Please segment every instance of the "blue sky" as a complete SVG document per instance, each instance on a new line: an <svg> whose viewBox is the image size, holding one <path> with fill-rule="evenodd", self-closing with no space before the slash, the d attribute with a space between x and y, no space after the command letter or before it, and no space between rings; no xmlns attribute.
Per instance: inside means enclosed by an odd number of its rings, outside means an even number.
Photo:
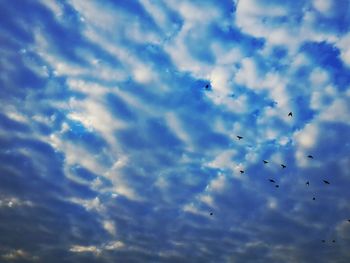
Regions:
<svg viewBox="0 0 350 263"><path fill-rule="evenodd" d="M0 257L2 262L300 262L350 262L350 1L346 0L284 0L229 0L219 1L151 0L113 1L59 0L22 1L0 1L0 145Z"/></svg>

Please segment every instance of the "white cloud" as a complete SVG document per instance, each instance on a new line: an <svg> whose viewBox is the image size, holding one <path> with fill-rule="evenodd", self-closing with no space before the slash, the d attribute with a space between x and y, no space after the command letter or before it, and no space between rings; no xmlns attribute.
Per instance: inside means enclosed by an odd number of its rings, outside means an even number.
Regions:
<svg viewBox="0 0 350 263"><path fill-rule="evenodd" d="M54 1L50 1L40 0L41 4L45 5L48 8L53 12L56 17L60 17L63 13L62 7L58 2Z"/></svg>
<svg viewBox="0 0 350 263"><path fill-rule="evenodd" d="M125 245L123 242L119 241L111 241L113 242L109 242L106 246L105 244L104 249L109 250L117 250L122 248L126 246Z"/></svg>
<svg viewBox="0 0 350 263"><path fill-rule="evenodd" d="M169 183L163 176L159 176L156 181L155 184L155 185L161 189L165 189L169 187Z"/></svg>
<svg viewBox="0 0 350 263"><path fill-rule="evenodd" d="M210 78L211 84L213 90L220 95L224 95L225 96L229 95L232 91L232 86L231 88L232 83L233 73L232 67L224 66L216 66L218 67L214 67L210 74Z"/></svg>
<svg viewBox="0 0 350 263"><path fill-rule="evenodd" d="M345 98L338 98L334 100L332 104L322 111L319 117L320 121L337 122L342 122L349 125L350 123L350 118L349 120L350 112L350 108L349 104L350 98L349 98L343 97Z"/></svg>
<svg viewBox="0 0 350 263"><path fill-rule="evenodd" d="M86 209L89 210L93 210L98 212L103 213L106 211L106 207L102 204L99 197L96 197L96 198L88 200L86 199L74 198L70 198L69 201L71 201L73 203L78 204L82 206Z"/></svg>
<svg viewBox="0 0 350 263"><path fill-rule="evenodd" d="M267 202L267 207L270 209L277 209L278 207L278 200L276 198L272 198L271 196Z"/></svg>
<svg viewBox="0 0 350 263"><path fill-rule="evenodd" d="M220 154L216 156L214 160L208 163L209 168L210 167L222 169L232 169L232 161L233 157L237 154L236 150L224 150L223 152L219 153Z"/></svg>
<svg viewBox="0 0 350 263"><path fill-rule="evenodd" d="M111 233L110 234L114 236L115 234L116 236L116 228L114 222L110 220L104 220L103 222L103 226L107 232Z"/></svg>
<svg viewBox="0 0 350 263"><path fill-rule="evenodd" d="M179 14L183 20L183 23L180 31L165 43L164 47L179 70L184 71L189 71L194 76L200 78L210 78L211 66L192 55L191 50L197 48L194 46L201 42L208 46L208 52L209 52L215 41L208 43L208 39L210 39L210 32L208 27L212 24L215 24L224 27L229 22L222 19L221 11L217 6L208 4L196 5L196 4L184 1L168 1L167 3L168 7Z"/></svg>
<svg viewBox="0 0 350 263"><path fill-rule="evenodd" d="M167 112L165 115L165 119L167 123L168 126L176 136L184 142L186 146L189 151L193 151L192 150L194 146L192 143L192 139L189 133L187 132L186 131L180 117L174 112Z"/></svg>
<svg viewBox="0 0 350 263"><path fill-rule="evenodd" d="M218 41L216 42L213 41L211 45L211 50L216 59L215 60L215 65L226 66L226 69L231 69L232 64L240 62L243 56L243 55L242 51L238 45L237 46L229 47L224 43Z"/></svg>
<svg viewBox="0 0 350 263"><path fill-rule="evenodd" d="M339 39L336 43L336 45L340 50L341 53L340 56L343 62L349 67L350 67L350 33L347 33L347 34L339 38Z"/></svg>
<svg viewBox="0 0 350 263"><path fill-rule="evenodd" d="M73 245L70 249L71 252L79 253L83 253L90 252L95 254L98 255L101 253L101 249L100 249L95 246L85 246L77 245Z"/></svg>
<svg viewBox="0 0 350 263"><path fill-rule="evenodd" d="M85 253L89 252L94 254L98 256L102 253L109 250L117 250L121 249L125 247L125 245L123 242L116 240L115 241L111 241L105 244L102 244L98 246L90 246L74 245L69 249L71 252L80 253Z"/></svg>
<svg viewBox="0 0 350 263"><path fill-rule="evenodd" d="M333 0L313 0L312 3L312 4L317 10L318 11L322 14L326 16L330 16L334 13L332 11L334 3L333 4Z"/></svg>
<svg viewBox="0 0 350 263"><path fill-rule="evenodd" d="M264 6L264 5L261 1L251 0L244 1L239 1L237 6L236 17L236 25L246 32L254 36L259 37L264 37L268 39L270 43L277 44L286 44L287 41L292 40L290 37L285 38L289 34L285 30L287 29L280 26L280 27L275 26L271 23L264 22L264 19L268 19L267 20L284 16L290 16L289 11L286 6L269 4L268 6Z"/></svg>
<svg viewBox="0 0 350 263"><path fill-rule="evenodd" d="M311 73L309 79L310 77L310 81L313 86L319 88L319 86L322 86L327 84L329 80L329 75L327 71L321 68L315 68Z"/></svg>
<svg viewBox="0 0 350 263"><path fill-rule="evenodd" d="M185 21L185 23L192 24L200 23L201 24L205 24L210 23L218 19L222 19L222 17L220 17L220 11L216 6L210 5L200 5L186 1L182 1L172 0L167 2L168 6L173 9L173 10L178 12Z"/></svg>
<svg viewBox="0 0 350 263"><path fill-rule="evenodd" d="M284 5L276 2L268 3L268 7L266 2L254 0L249 0L245 1L239 1L237 8L235 24L245 32L253 36L266 39L266 46L269 47L278 45L282 45L288 49L291 55L296 55L299 48L304 41L316 41L318 42L325 41L334 43L337 39L337 36L331 32L319 30L319 25L317 15L314 10L310 10L308 3L306 2L302 5ZM332 1L315 0L313 3L316 8L325 15L332 15ZM287 21L283 23L275 22L282 17L287 18ZM299 21L295 19L298 15L302 14L302 20Z"/></svg>
<svg viewBox="0 0 350 263"><path fill-rule="evenodd" d="M313 123L310 123L306 125L305 126L302 130L296 132L294 136L296 142L302 147L306 149L310 149L315 146L319 133L319 129L317 124Z"/></svg>
<svg viewBox="0 0 350 263"><path fill-rule="evenodd" d="M139 65L141 66L136 67L133 72L134 77L136 81L144 84L148 83L152 80L152 76L153 74L151 69L144 65Z"/></svg>
<svg viewBox="0 0 350 263"><path fill-rule="evenodd" d="M113 180L115 185L113 189L113 191L120 195L124 196L130 199L135 201L139 201L142 200L142 197L138 195L136 191L132 188L131 184L126 183L125 180L123 183L123 181L119 179L117 180Z"/></svg>
<svg viewBox="0 0 350 263"><path fill-rule="evenodd" d="M242 114L246 113L249 109L249 105L247 101L248 97L244 94L233 97L227 96L215 91L207 94L207 97L211 99L213 103L217 106L222 106L229 110L229 111L233 113Z"/></svg>
<svg viewBox="0 0 350 263"><path fill-rule="evenodd" d="M228 186L227 181L228 181L227 177L223 174L222 173L218 173L216 177L210 181L210 182L207 188L208 190L208 191L216 193L223 193L227 187Z"/></svg>
<svg viewBox="0 0 350 263"><path fill-rule="evenodd" d="M20 113L21 112L16 111L13 109L10 110L6 112L6 109L4 112L7 116L8 118L13 120L17 122L19 122L25 124L28 122L27 117Z"/></svg>
<svg viewBox="0 0 350 263"><path fill-rule="evenodd" d="M127 178L127 174L126 176L122 171L122 168L126 165L127 161L127 157L123 157L125 158L122 158L118 161L105 173L105 177L109 179L113 184L111 191L119 195L125 196L126 197L134 201L140 201L144 199L137 193L138 192L134 188L131 183Z"/></svg>
<svg viewBox="0 0 350 263"><path fill-rule="evenodd" d="M258 88L261 86L261 82L260 82L257 70L257 67L255 62L253 58L245 58L241 61L242 66L238 71L235 76L235 83L246 86L253 89Z"/></svg>
<svg viewBox="0 0 350 263"><path fill-rule="evenodd" d="M17 207L26 206L32 207L34 205L31 201L27 200L20 200L19 198L13 197L2 197L0 200L0 208L4 207L13 208Z"/></svg>
<svg viewBox="0 0 350 263"><path fill-rule="evenodd" d="M203 194L199 196L198 199L209 206L212 207L214 206L214 201L213 197L208 194Z"/></svg>
<svg viewBox="0 0 350 263"><path fill-rule="evenodd" d="M1 256L4 260L9 261L19 261L17 260L33 261L35 262L39 260L39 257L31 255L30 253L24 250L20 249L14 249L5 254L4 254Z"/></svg>
<svg viewBox="0 0 350 263"><path fill-rule="evenodd" d="M196 207L195 207L193 203L189 203L191 204L187 204L183 206L183 211L186 212L199 215L205 215L205 213Z"/></svg>
<svg viewBox="0 0 350 263"><path fill-rule="evenodd" d="M157 22L157 26L158 26L166 30L171 26L171 22L169 21L165 8L160 4L162 3L158 2L147 0L140 0L140 2L148 13L152 16L153 19Z"/></svg>
<svg viewBox="0 0 350 263"><path fill-rule="evenodd" d="M65 152L65 165L66 165L65 169L68 169L70 166L78 164L86 168L99 174L103 174L107 168L102 163L98 162L97 155L92 154L87 150L80 146L69 142L63 139L60 134L53 134L49 137L48 141L51 145L56 151Z"/></svg>
<svg viewBox="0 0 350 263"><path fill-rule="evenodd" d="M118 13L112 8L108 8L109 6L105 6L98 4L98 2L87 1L75 0L70 0L71 5L75 8L88 23L98 27L104 30L110 30L113 26L117 24L119 19Z"/></svg>
<svg viewBox="0 0 350 263"><path fill-rule="evenodd" d="M34 28L34 34L35 44L32 49L34 49L39 56L44 60L46 64L51 66L53 68L53 72L55 76L60 76L64 75L65 76L69 75L70 76L74 76L81 75L87 71L81 65L74 64L71 62L63 59L59 57L50 42L46 32L39 28ZM31 61L31 68L34 68L35 71L38 72L37 66Z"/></svg>
<svg viewBox="0 0 350 263"><path fill-rule="evenodd" d="M343 220L343 221L338 223L336 226L335 230L336 230L337 237L341 239L342 240L347 240L349 239L350 231L350 224L347 220Z"/></svg>

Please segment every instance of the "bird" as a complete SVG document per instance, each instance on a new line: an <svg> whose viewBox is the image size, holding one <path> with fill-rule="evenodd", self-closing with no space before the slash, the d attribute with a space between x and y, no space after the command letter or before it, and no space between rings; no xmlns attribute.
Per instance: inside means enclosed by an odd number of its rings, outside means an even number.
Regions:
<svg viewBox="0 0 350 263"><path fill-rule="evenodd" d="M211 211L210 215L212 216L213 214Z"/></svg>
<svg viewBox="0 0 350 263"><path fill-rule="evenodd" d="M264 164L267 164L268 162L269 161L263 160Z"/></svg>
<svg viewBox="0 0 350 263"><path fill-rule="evenodd" d="M276 188L279 188L279 185L275 185Z"/></svg>
<svg viewBox="0 0 350 263"><path fill-rule="evenodd" d="M289 112L288 116L292 117L293 116L292 112Z"/></svg>
<svg viewBox="0 0 350 263"><path fill-rule="evenodd" d="M322 240L323 243L325 243L325 240Z"/></svg>
<svg viewBox="0 0 350 263"><path fill-rule="evenodd" d="M311 159L315 158L311 155L306 156Z"/></svg>
<svg viewBox="0 0 350 263"><path fill-rule="evenodd" d="M206 83L205 89L209 89L209 85L207 84Z"/></svg>
<svg viewBox="0 0 350 263"><path fill-rule="evenodd" d="M286 165L282 164L281 165L282 168L286 168Z"/></svg>
<svg viewBox="0 0 350 263"><path fill-rule="evenodd" d="M312 200L315 200L315 198L314 196Z"/></svg>
<svg viewBox="0 0 350 263"><path fill-rule="evenodd" d="M309 181L308 182L307 180L306 185L309 186Z"/></svg>
<svg viewBox="0 0 350 263"><path fill-rule="evenodd" d="M243 174L245 172L242 170L240 170L240 173Z"/></svg>
<svg viewBox="0 0 350 263"><path fill-rule="evenodd" d="M276 182L272 179L269 179L270 182L274 183Z"/></svg>
<svg viewBox="0 0 350 263"><path fill-rule="evenodd" d="M241 136L237 136L237 137L240 141L243 137Z"/></svg>
<svg viewBox="0 0 350 263"><path fill-rule="evenodd" d="M334 243L337 241L333 240L331 241Z"/></svg>
<svg viewBox="0 0 350 263"><path fill-rule="evenodd" d="M330 184L330 182L326 180L324 180L322 181L326 184Z"/></svg>
<svg viewBox="0 0 350 263"><path fill-rule="evenodd" d="M350 222L350 219L348 219L348 222Z"/></svg>

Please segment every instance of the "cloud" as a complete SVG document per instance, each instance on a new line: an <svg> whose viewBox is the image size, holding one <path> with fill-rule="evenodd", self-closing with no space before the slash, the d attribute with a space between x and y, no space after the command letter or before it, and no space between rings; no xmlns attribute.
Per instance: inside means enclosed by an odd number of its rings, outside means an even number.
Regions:
<svg viewBox="0 0 350 263"><path fill-rule="evenodd" d="M75 245L69 249L71 250L69 251L78 253L91 252L96 254L100 254L101 253L100 249L96 248L98 247L92 246L83 246Z"/></svg>
<svg viewBox="0 0 350 263"><path fill-rule="evenodd" d="M63 2L36 2L0 4L5 13L2 32L5 37L1 47L0 100L3 109L0 115L0 257L5 261L72 262L243 262L259 260L263 262L345 261L349 258L347 232L349 171L349 93L348 16L349 4L345 1L286 1L282 4L277 1L147 1L99 2L72 0ZM329 180L331 185L325 185L322 180Z"/></svg>
<svg viewBox="0 0 350 263"><path fill-rule="evenodd" d="M24 251L20 249L16 250L14 250L6 254L2 255L2 258L6 261L12 261L23 260L27 261L34 262L38 261L38 257L32 256L27 252Z"/></svg>

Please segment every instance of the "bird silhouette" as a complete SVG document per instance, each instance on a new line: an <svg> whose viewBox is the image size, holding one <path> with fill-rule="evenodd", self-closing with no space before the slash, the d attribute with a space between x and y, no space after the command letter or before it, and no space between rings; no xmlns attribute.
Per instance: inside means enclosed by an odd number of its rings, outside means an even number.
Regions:
<svg viewBox="0 0 350 263"><path fill-rule="evenodd" d="M269 161L263 160L264 164L267 164L268 162Z"/></svg>
<svg viewBox="0 0 350 263"><path fill-rule="evenodd" d="M311 155L306 156L311 159L315 158Z"/></svg>
<svg viewBox="0 0 350 263"><path fill-rule="evenodd" d="M308 182L307 180L306 185L309 186L309 181Z"/></svg>
<svg viewBox="0 0 350 263"><path fill-rule="evenodd" d="M315 198L314 196L312 200L315 200Z"/></svg>
<svg viewBox="0 0 350 263"><path fill-rule="evenodd" d="M276 182L272 179L269 179L270 182L274 183Z"/></svg>
<svg viewBox="0 0 350 263"><path fill-rule="evenodd" d="M237 137L240 141L243 137L241 136L237 136Z"/></svg>
<svg viewBox="0 0 350 263"><path fill-rule="evenodd" d="M350 222L350 219L348 219L348 222Z"/></svg>
<svg viewBox="0 0 350 263"><path fill-rule="evenodd" d="M211 211L210 215L212 216L213 214Z"/></svg>
<svg viewBox="0 0 350 263"><path fill-rule="evenodd" d="M240 170L240 173L243 174L245 172L242 170Z"/></svg>
<svg viewBox="0 0 350 263"><path fill-rule="evenodd" d="M292 112L289 112L288 116L292 117L293 116Z"/></svg>
<svg viewBox="0 0 350 263"><path fill-rule="evenodd" d="M331 241L334 243L337 241L333 240Z"/></svg>
<svg viewBox="0 0 350 263"><path fill-rule="evenodd" d="M279 188L279 185L275 185L276 188Z"/></svg>
<svg viewBox="0 0 350 263"><path fill-rule="evenodd" d="M330 184L330 182L326 180L324 180L322 181L326 184Z"/></svg>
<svg viewBox="0 0 350 263"><path fill-rule="evenodd" d="M282 168L286 168L286 165L282 164L281 165Z"/></svg>

